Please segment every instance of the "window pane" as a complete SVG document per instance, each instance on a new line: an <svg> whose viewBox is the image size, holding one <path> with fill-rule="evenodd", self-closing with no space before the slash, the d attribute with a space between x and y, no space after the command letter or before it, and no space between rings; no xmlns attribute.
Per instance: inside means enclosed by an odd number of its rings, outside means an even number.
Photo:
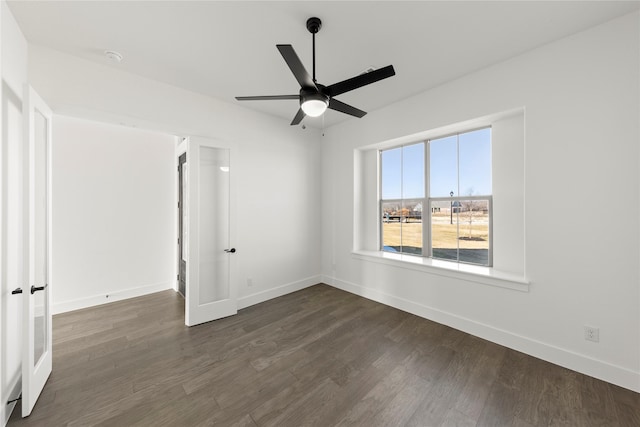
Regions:
<svg viewBox="0 0 640 427"><path fill-rule="evenodd" d="M461 210L459 217L460 226L459 227L459 261L476 264L485 265L489 265L489 205L488 200L460 200Z"/></svg>
<svg viewBox="0 0 640 427"><path fill-rule="evenodd" d="M393 202L382 202L382 250L390 252L399 252L417 255L421 255L423 246L422 239L422 202L414 200L413 201Z"/></svg>
<svg viewBox="0 0 640 427"><path fill-rule="evenodd" d="M401 188L402 158L402 146L396 149L381 151L382 199L400 199L402 194Z"/></svg>
<svg viewBox="0 0 640 427"><path fill-rule="evenodd" d="M429 167L430 179L430 197L449 197L452 191L454 196L458 196L458 180L457 157L457 136L453 136L433 140L429 142L430 150L430 163Z"/></svg>
<svg viewBox="0 0 640 427"><path fill-rule="evenodd" d="M402 199L419 198L424 197L424 144L421 143L403 147L402 158Z"/></svg>
<svg viewBox="0 0 640 427"><path fill-rule="evenodd" d="M402 234L402 252L415 255L422 255L422 203L418 201L404 201L402 209L402 226L401 230Z"/></svg>
<svg viewBox="0 0 640 427"><path fill-rule="evenodd" d="M437 258L451 260L458 260L458 224L459 218L460 202L456 201L433 201L431 204L432 214L431 218L432 254L433 258Z"/></svg>
<svg viewBox="0 0 640 427"><path fill-rule="evenodd" d="M488 128L462 134L459 135L459 170L460 196L481 195L488 195L492 194L491 189L491 129Z"/></svg>
<svg viewBox="0 0 640 427"><path fill-rule="evenodd" d="M382 202L382 243L384 251L395 252L401 252L402 243L401 242L401 204L398 202Z"/></svg>

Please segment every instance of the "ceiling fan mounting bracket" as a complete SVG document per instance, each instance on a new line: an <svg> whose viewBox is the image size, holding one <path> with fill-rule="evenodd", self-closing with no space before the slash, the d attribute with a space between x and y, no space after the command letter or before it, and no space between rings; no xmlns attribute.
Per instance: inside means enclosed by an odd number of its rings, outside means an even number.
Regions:
<svg viewBox="0 0 640 427"><path fill-rule="evenodd" d="M320 18L314 17L312 17L308 19L306 23L306 27L310 33L314 34L318 33L322 26L322 22L321 22Z"/></svg>

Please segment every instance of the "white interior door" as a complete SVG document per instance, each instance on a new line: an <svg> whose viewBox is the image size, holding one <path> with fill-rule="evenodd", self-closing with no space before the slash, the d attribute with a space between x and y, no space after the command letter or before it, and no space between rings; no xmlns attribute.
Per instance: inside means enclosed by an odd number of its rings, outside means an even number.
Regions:
<svg viewBox="0 0 640 427"><path fill-rule="evenodd" d="M29 207L28 236L29 255L28 260L28 283L23 288L23 332L22 377L22 417L29 416L52 370L52 316L50 308L51 290L49 286L50 267L50 231L51 211L50 207L52 114L50 109L31 87L27 86L24 93L23 110L25 121L25 133L29 146L27 174Z"/></svg>
<svg viewBox="0 0 640 427"><path fill-rule="evenodd" d="M233 194L231 190L233 172L230 161L230 149L219 142L197 137L190 137L187 144L187 206L188 216L187 241L188 249L187 253L186 296L185 323L190 326L237 314L237 287L233 284L237 276L235 272L235 250L232 246Z"/></svg>

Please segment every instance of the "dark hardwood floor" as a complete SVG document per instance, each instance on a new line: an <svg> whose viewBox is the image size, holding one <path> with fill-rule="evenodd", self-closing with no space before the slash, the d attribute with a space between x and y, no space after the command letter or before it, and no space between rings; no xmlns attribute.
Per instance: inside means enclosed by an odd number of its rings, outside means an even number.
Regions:
<svg viewBox="0 0 640 427"><path fill-rule="evenodd" d="M22 421L15 410L9 426L301 426L305 425L416 426L640 426L640 394L588 377L441 325L327 286L319 285L239 311L239 315L191 328L184 327L183 299L173 290L54 316L54 369L32 415Z"/></svg>

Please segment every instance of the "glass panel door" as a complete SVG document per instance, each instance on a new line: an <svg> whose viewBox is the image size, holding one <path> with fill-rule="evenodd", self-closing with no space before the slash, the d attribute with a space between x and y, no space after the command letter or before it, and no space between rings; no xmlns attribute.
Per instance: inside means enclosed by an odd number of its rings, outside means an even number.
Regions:
<svg viewBox="0 0 640 427"><path fill-rule="evenodd" d="M185 241L188 242L185 323L190 326L232 315L237 312L236 287L232 285L235 277L233 272L235 252L231 245L231 232L232 220L231 209L232 192L230 186L232 182L232 171L230 163L230 149L217 142L202 138L190 138L187 145L187 158L189 162L187 183L188 195L187 202L188 220L187 235Z"/></svg>
<svg viewBox="0 0 640 427"><path fill-rule="evenodd" d="M51 172L51 142L52 112L31 87L26 86L23 103L23 115L25 119L25 134L29 141L28 188L29 207L28 212L28 245L29 249L28 266L28 285L23 287L23 321L22 402L22 416L26 417L30 414L52 370L52 316L50 308L50 276L49 268L51 256L50 222L51 192L50 182Z"/></svg>

